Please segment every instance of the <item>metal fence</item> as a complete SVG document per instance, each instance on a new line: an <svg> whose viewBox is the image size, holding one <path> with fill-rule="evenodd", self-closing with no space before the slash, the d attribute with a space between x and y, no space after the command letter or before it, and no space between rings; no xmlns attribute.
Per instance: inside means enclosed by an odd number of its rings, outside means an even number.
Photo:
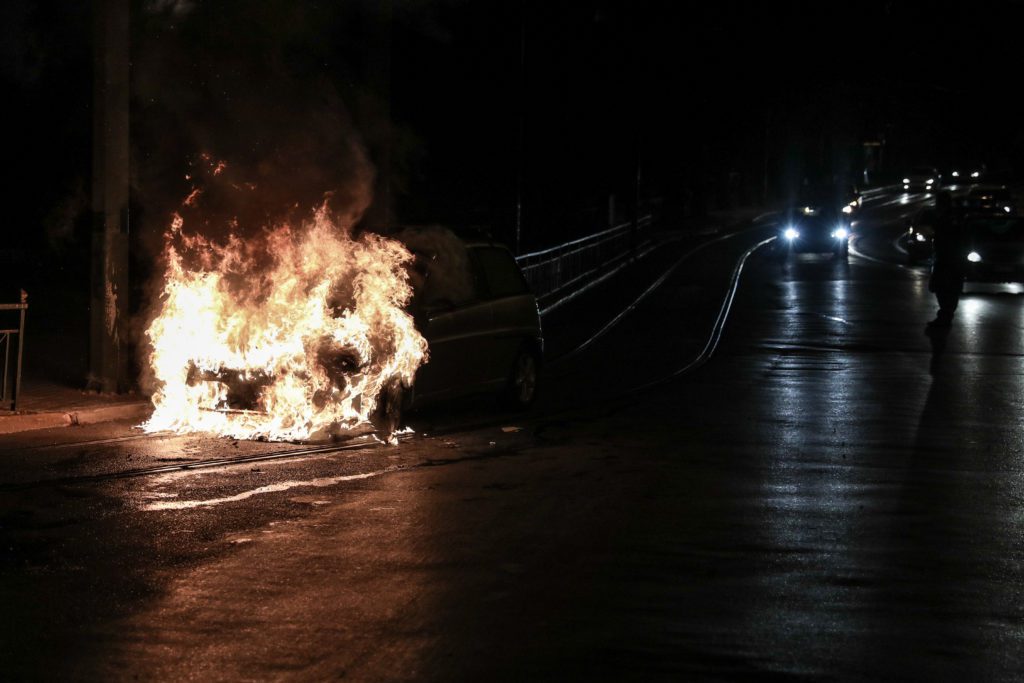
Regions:
<svg viewBox="0 0 1024 683"><path fill-rule="evenodd" d="M639 246L641 230L651 224L651 215L641 217L638 223L627 222L596 233L545 249L518 256L517 260L537 299L566 293L582 286L619 262L630 257Z"/></svg>
<svg viewBox="0 0 1024 683"><path fill-rule="evenodd" d="M0 405L5 405L9 402L11 411L17 410L17 401L20 390L24 341L25 318L28 306L26 293L22 290L20 303L8 304L0 304L0 312L17 312L18 326L0 330L0 345L3 355L3 366L0 380ZM12 354L12 344L16 335L17 341L16 353ZM13 354L14 361L13 384L11 374L11 364ZM12 317L4 313L5 317Z"/></svg>

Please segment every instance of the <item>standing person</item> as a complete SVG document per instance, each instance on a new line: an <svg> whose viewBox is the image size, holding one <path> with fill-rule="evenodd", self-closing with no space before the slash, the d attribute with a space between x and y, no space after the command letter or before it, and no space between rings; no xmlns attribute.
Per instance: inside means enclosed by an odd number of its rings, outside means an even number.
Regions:
<svg viewBox="0 0 1024 683"><path fill-rule="evenodd" d="M939 307L936 318L928 323L928 329L949 329L962 292L965 273L964 263L966 252L966 241L962 224L953 207L951 194L947 191L937 193L934 223L934 256L931 276L928 289L935 294Z"/></svg>

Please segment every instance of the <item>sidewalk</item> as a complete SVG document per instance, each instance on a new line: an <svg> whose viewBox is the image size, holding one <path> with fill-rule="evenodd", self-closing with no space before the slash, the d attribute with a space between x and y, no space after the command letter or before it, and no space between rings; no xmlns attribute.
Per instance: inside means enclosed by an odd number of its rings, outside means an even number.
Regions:
<svg viewBox="0 0 1024 683"><path fill-rule="evenodd" d="M3 405L0 411L0 435L33 430L95 423L121 419L134 419L143 420L149 414L150 402L137 395L106 395L82 391L50 381L27 378L23 382L16 412L9 411L10 403Z"/></svg>

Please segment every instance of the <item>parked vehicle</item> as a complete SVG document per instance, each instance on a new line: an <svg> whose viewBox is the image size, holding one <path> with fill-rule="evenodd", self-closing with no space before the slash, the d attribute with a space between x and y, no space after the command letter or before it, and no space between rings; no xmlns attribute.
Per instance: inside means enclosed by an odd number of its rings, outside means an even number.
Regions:
<svg viewBox="0 0 1024 683"><path fill-rule="evenodd" d="M415 254L414 294L411 309L418 328L428 341L429 359L418 371L412 389L401 399L407 408L439 400L478 393L498 393L510 408L524 409L533 403L537 393L544 343L537 302L511 252L503 246L485 239L461 240L445 229L432 228L407 230L397 236Z"/></svg>

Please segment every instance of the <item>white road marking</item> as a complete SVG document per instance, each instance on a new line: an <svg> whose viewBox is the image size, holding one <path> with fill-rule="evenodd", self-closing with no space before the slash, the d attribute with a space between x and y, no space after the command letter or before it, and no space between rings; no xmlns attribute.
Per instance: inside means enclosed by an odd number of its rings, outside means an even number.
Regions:
<svg viewBox="0 0 1024 683"><path fill-rule="evenodd" d="M381 470L352 475L319 478L302 481L296 481L292 480L263 486L236 494L231 496L202 500L170 501L159 501L148 503L141 508L146 511L156 511L190 509L201 507L210 507L243 500L259 495L278 492L296 488L315 487L319 488L332 486L340 483L371 478L399 470L402 468L395 467Z"/></svg>

